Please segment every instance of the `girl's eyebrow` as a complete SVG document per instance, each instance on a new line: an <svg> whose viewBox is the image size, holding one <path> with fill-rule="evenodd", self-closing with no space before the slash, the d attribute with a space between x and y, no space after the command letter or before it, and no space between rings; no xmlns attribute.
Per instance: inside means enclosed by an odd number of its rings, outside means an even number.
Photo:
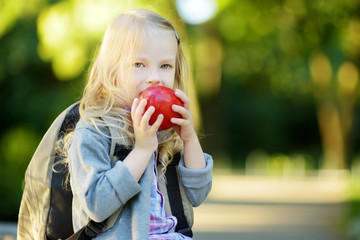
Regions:
<svg viewBox="0 0 360 240"><path fill-rule="evenodd" d="M160 62L175 62L176 60L176 58L170 57L169 58L165 58L160 60ZM147 61L148 59L148 58L140 56L138 56L134 59L137 61Z"/></svg>
<svg viewBox="0 0 360 240"><path fill-rule="evenodd" d="M142 61L147 59L144 57L138 56L134 59L137 61L141 60Z"/></svg>
<svg viewBox="0 0 360 240"><path fill-rule="evenodd" d="M166 58L161 61L163 62L174 62L175 60L175 58Z"/></svg>

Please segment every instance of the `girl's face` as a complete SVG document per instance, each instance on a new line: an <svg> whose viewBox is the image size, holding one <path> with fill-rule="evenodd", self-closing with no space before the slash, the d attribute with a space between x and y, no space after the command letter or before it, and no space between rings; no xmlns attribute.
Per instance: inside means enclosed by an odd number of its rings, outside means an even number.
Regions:
<svg viewBox="0 0 360 240"><path fill-rule="evenodd" d="M173 32L159 29L151 28L145 36L146 36L142 41L142 45L134 63L135 70L134 75L137 93L138 95L147 88L154 85L159 85L173 88L174 84L176 58L177 52L177 42Z"/></svg>

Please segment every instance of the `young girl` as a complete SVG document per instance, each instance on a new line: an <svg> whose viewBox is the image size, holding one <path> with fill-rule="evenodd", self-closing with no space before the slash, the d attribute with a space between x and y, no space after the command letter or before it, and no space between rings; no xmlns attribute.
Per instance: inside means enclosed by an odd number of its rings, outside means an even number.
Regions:
<svg viewBox="0 0 360 240"><path fill-rule="evenodd" d="M159 181L165 181L164 174L175 153L182 152L178 168L182 197L193 206L198 206L205 200L211 188L212 178L212 157L203 153L194 128L189 99L184 92L184 82L186 78L186 64L182 51L179 37L173 26L164 18L152 12L144 10L133 10L119 16L109 25L94 63L80 105L80 119L73 134L69 135L68 159L70 172L70 182L73 195L73 224L75 232L88 223L89 219L101 222L111 217L115 219L111 227L98 235L97 239L191 239L175 230L177 219L166 212L164 206L168 204L168 200L159 189ZM173 111L177 112L183 117L170 120L177 126L170 130L157 132L164 116L159 115L154 125L149 125L149 119L156 109L152 106L145 112L146 100L139 100L140 93L154 84L176 89L175 94L184 102L184 107L173 105ZM129 154L120 161L112 162L110 155L111 141L116 141L130 150ZM192 226L192 216L187 216ZM116 131L116 136L110 134Z"/></svg>

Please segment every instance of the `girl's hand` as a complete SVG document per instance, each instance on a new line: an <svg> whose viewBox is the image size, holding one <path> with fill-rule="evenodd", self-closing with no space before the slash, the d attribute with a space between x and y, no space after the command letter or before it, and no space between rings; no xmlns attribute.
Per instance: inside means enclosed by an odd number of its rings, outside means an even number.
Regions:
<svg viewBox="0 0 360 240"><path fill-rule="evenodd" d="M172 108L173 111L179 113L183 118L172 118L171 121L172 123L177 124L173 129L178 133L184 144L184 148L183 152L184 160L185 167L192 169L201 169L205 168L206 164L203 152L198 138L194 127L192 116L190 109L190 103L189 99L183 91L177 89L174 94L183 101L184 107L173 105Z"/></svg>
<svg viewBox="0 0 360 240"><path fill-rule="evenodd" d="M163 120L163 116L164 115L160 114L157 119L152 126L148 124L152 115L155 111L155 109L152 105L145 113L145 109L147 102L144 98L141 102L138 98L135 98L132 105L131 112L131 116L132 118L135 137L135 144L134 148L150 151L152 153L157 150L158 145L157 132Z"/></svg>
<svg viewBox="0 0 360 240"><path fill-rule="evenodd" d="M158 146L157 132L160 125L163 119L163 115L159 115L157 119L154 124L150 127L149 122L150 118L155 111L154 107L150 107L146 112L145 108L147 104L147 100L141 100L141 101L137 98L135 98L132 105L131 112L131 117L133 122L133 126L135 138L135 146L123 161L123 162L137 181L140 180L151 158L151 156L156 150Z"/></svg>
<svg viewBox="0 0 360 240"><path fill-rule="evenodd" d="M177 132L184 143L188 142L197 138L197 135L195 130L194 127L192 116L190 109L190 101L186 94L182 91L178 89L175 90L175 95L184 103L184 107L177 105L173 105L172 108L173 111L178 113L183 117L181 118L172 118L171 121L173 123L177 125L173 127L176 132Z"/></svg>

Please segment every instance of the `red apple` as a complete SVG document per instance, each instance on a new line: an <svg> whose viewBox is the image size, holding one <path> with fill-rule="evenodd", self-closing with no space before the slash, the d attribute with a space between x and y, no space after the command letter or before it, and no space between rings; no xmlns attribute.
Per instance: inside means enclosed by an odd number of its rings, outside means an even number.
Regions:
<svg viewBox="0 0 360 240"><path fill-rule="evenodd" d="M149 124L152 125L156 120L159 114L163 114L164 118L161 125L160 124L159 130L166 130L174 126L174 124L170 122L171 118L183 118L180 114L173 111L172 109L172 105L184 106L182 101L176 96L174 90L163 86L153 86L144 90L140 95L140 99L147 99L147 104L145 108L145 112L150 106L155 106L155 111L151 117Z"/></svg>

